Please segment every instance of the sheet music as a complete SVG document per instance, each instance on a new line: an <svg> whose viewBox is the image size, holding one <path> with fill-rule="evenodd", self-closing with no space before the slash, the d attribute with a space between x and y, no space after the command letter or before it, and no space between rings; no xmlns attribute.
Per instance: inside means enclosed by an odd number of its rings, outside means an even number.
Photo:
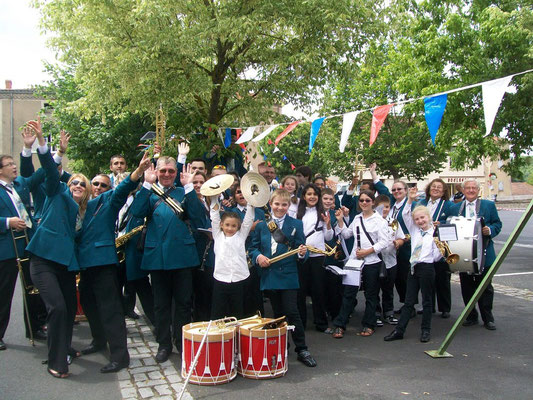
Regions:
<svg viewBox="0 0 533 400"><path fill-rule="evenodd" d="M346 263L344 268L345 274L343 277L343 284L353 286L360 286L361 276L361 271L364 265L364 260L354 259L349 259Z"/></svg>

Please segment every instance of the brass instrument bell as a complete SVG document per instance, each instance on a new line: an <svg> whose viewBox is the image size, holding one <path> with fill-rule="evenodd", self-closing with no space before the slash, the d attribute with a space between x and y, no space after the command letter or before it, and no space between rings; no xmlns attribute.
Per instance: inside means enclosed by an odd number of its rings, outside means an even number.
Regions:
<svg viewBox="0 0 533 400"><path fill-rule="evenodd" d="M443 241L441 241L436 237L434 237L434 241L437 247L441 253L444 258L445 256L447 264L454 264L458 262L460 258L459 254L453 253L452 253L450 248L447 242Z"/></svg>

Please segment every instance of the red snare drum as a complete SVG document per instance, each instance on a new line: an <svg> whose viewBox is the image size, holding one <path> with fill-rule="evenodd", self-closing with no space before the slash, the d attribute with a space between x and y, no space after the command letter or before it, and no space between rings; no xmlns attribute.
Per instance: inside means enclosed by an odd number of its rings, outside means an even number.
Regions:
<svg viewBox="0 0 533 400"><path fill-rule="evenodd" d="M244 377L252 379L268 379L284 376L288 369L287 356L287 339L288 329L286 321L281 327L274 329L254 329L254 326L273 320L268 318L256 318L258 319L249 320L242 322L239 331L239 348L237 372Z"/></svg>
<svg viewBox="0 0 533 400"><path fill-rule="evenodd" d="M220 327L213 324L211 327L199 356L198 361L191 375L190 382L200 385L216 385L226 383L235 378L236 372L234 359L235 353L235 343L236 326ZM209 322L197 322L184 325L182 331L182 365L181 374L185 380L190 368L193 363L208 326Z"/></svg>

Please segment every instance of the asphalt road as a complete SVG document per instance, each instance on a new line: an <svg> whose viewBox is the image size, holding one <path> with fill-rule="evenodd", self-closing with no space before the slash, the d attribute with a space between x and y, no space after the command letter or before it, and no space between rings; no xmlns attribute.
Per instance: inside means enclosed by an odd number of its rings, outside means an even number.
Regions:
<svg viewBox="0 0 533 400"><path fill-rule="evenodd" d="M403 341L385 343L382 338L393 329L387 325L368 338L356 336L362 316L364 300L362 294L344 339L339 340L312 330L307 331L308 346L319 363L316 368L307 368L298 362L293 351L289 355L289 371L285 377L262 382L238 377L230 383L215 387L189 385L189 390L196 399L278 399L282 398L343 399L533 399L533 348L530 343L533 332L533 302L519 297L519 291L514 297L496 293L494 308L497 330L492 332L485 329L480 325L459 330L447 351L455 357L446 359L432 359L423 351L438 348L462 310L462 303L458 284L452 284L452 319L445 320L436 315L433 320L432 341L424 345L418 341L420 316L412 320ZM65 380L52 379L40 361L46 358L46 344L41 342L32 348L24 337L21 296L18 285L12 308L12 318L4 339L9 349L0 353L0 400L25 399L122 399L116 375L102 375L98 369L107 362L104 354L96 354L76 359L71 368L72 376ZM497 276L493 282L512 287L533 290L533 221L530 221L500 270L499 274L528 273L519 275ZM496 239L496 251L502 247L522 213L514 211L501 211L500 216L503 222L503 231ZM80 349L90 342L87 324L75 327L73 346ZM170 358L180 368L180 359L176 354Z"/></svg>

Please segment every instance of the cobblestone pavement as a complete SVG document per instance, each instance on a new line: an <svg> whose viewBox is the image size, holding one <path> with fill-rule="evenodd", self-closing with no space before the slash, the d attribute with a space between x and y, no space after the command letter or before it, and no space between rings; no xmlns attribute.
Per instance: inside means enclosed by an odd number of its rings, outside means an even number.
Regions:
<svg viewBox="0 0 533 400"><path fill-rule="evenodd" d="M520 289L500 284L495 283L493 282L492 284L494 288L495 293L497 293L529 301L533 301L533 291L526 289ZM451 281L454 283L459 284L459 274L452 274Z"/></svg>
<svg viewBox="0 0 533 400"><path fill-rule="evenodd" d="M128 348L131 360L130 367L119 372L118 377L121 394L123 399L165 399L167 400L176 399L183 387L183 380L179 371L169 359L164 363L158 364L155 359L158 347L150 327L146 324L145 319L141 317L142 319L134 320L127 319L126 323L128 331ZM191 400L192 396L186 391L181 399L187 400Z"/></svg>

